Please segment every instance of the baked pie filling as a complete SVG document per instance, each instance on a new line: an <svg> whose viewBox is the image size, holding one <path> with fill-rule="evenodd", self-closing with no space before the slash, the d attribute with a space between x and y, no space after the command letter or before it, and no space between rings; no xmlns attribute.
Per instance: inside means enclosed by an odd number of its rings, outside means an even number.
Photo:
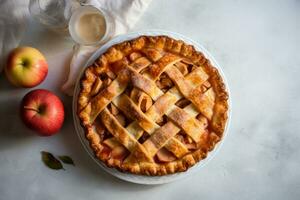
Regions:
<svg viewBox="0 0 300 200"><path fill-rule="evenodd" d="M227 120L228 104L228 95L223 81L217 70L203 54L195 50L193 46L166 36L141 36L141 37L112 46L91 65L85 71L80 83L81 88L78 98L78 108L77 112L88 139L96 157L111 167L124 171L136 174L151 175L164 175L184 171L206 157L207 153L213 149L216 144L222 137Z"/></svg>

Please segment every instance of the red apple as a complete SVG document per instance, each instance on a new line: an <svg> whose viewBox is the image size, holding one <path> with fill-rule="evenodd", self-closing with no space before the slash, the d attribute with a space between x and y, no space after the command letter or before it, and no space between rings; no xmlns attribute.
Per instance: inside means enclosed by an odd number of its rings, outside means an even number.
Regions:
<svg viewBox="0 0 300 200"><path fill-rule="evenodd" d="M62 126L64 119L64 107L62 101L56 95L49 91L44 89L36 89L26 94L23 99L21 105L21 117L26 126L35 131L42 136L50 136L58 132Z"/></svg>
<svg viewBox="0 0 300 200"><path fill-rule="evenodd" d="M48 65L45 58L41 52L34 48L30 47L20 47L15 49L10 53L8 57L7 64L5 67L5 72L8 79L11 83L18 87L23 87L28 88L33 87L41 83L45 78L48 72Z"/></svg>

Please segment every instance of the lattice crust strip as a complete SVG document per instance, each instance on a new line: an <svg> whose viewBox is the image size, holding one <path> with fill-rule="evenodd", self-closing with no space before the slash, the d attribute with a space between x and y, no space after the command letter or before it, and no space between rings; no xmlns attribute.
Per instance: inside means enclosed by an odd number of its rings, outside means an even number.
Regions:
<svg viewBox="0 0 300 200"><path fill-rule="evenodd" d="M141 37L129 42L125 42L113 47L100 57L97 62L86 70L82 83L82 88L78 98L79 116L87 133L87 137L98 158L104 161L110 166L133 173L159 175L185 170L207 155L207 151L211 150L219 139L223 131L227 117L227 94L221 78L216 69L198 52L191 46L164 36L156 37ZM160 89L157 84L164 73L172 82L166 83L172 86L166 91ZM120 112L132 121L125 126L119 122L115 115ZM155 156L174 157L171 162L161 163L156 161ZM183 98L190 101L182 108L174 104ZM101 121L103 128L99 133L94 124ZM105 134L107 130L113 137L103 140L101 134ZM165 124L159 125L158 121L165 115L168 119ZM148 137L140 142L141 137L148 133ZM106 74L107 78L103 80L101 74ZM107 108L108 104L112 106L112 112ZM119 157L109 157L110 154L118 155ZM187 144L182 136L190 140ZM100 120L95 122L96 118Z"/></svg>

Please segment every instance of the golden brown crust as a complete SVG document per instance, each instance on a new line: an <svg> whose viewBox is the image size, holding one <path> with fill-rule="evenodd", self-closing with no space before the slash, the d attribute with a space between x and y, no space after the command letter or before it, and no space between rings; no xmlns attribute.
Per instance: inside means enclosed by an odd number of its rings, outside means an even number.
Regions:
<svg viewBox="0 0 300 200"><path fill-rule="evenodd" d="M142 36L135 39L117 44L110 48L85 70L80 82L80 91L78 97L78 108L77 112L90 144L97 158L104 162L107 166L131 173L147 175L165 175L184 171L206 157L208 152L212 150L218 141L222 138L228 115L228 95L223 81L218 71L201 52L196 51L193 46L166 36ZM181 109L174 109L170 116L176 125L168 123L151 135L149 140L142 144L137 141L143 131L137 132L138 136L128 134L114 115L118 113L115 109L111 115L105 107L112 101L116 104L125 111L130 112L128 117L139 119L139 126L143 126L146 131L151 132L157 125L153 124L149 116L156 117L164 112L162 106L164 99L169 99L173 96L158 99L162 94L153 83L148 83L149 79L145 79L139 72L149 67L149 77L155 80L164 72L169 75L184 97L188 98L209 121L209 132L204 130L199 124ZM120 143L126 147L132 154L123 161L113 158L108 158L107 147L102 144L103 140L93 125L94 120L98 115L102 117L107 126ZM158 102L152 109L147 106L148 112L138 111L135 105L136 100L123 95L118 96L124 92L128 83L129 76L135 87L143 90L140 95L147 96L149 103L152 99ZM181 72L184 66L179 66L178 70L171 66L179 61L201 67L208 76L191 78L190 82L186 82ZM200 142L194 151L188 151L186 146L178 138L173 137L181 128L189 132L193 139ZM165 163L153 162L152 158L162 145L179 158L173 161ZM191 90L192 81L204 83L202 79L208 79L214 93L208 97L201 93L200 87ZM107 74L107 79L110 85L109 89L102 89L106 83L99 78L103 73ZM93 107L92 101L100 102L103 109L97 110L99 106ZM111 80L120 80L112 87ZM134 61L135 63L128 68L128 64ZM196 98L199 92L200 100ZM207 107L203 106L203 101ZM191 131L189 127L194 127ZM138 158L139 162L134 162ZM135 91L134 95L139 93Z"/></svg>

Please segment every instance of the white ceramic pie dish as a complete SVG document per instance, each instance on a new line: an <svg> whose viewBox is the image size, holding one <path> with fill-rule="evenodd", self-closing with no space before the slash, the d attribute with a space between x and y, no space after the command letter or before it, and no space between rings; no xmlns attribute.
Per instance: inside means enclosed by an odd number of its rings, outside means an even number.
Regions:
<svg viewBox="0 0 300 200"><path fill-rule="evenodd" d="M207 50L203 46L184 36L177 33L167 31L157 30L151 30L149 31L141 31L118 36L114 38L105 44L96 51L88 60L86 64L83 68L76 82L73 99L73 113L74 125L77 133L81 142L88 153L95 162L104 170L114 176L123 180L139 184L145 184L149 185L160 184L168 183L188 176L199 171L204 166L213 158L220 148L226 137L229 128L231 117L231 112L232 106L230 100L230 93L226 78L220 66ZM229 95L229 103L228 118L222 140L216 145L213 151L209 152L206 159L202 160L186 171L174 174L162 176L151 176L137 175L126 173L121 172L113 168L108 167L101 161L95 158L93 151L90 147L88 140L85 137L84 129L81 127L79 119L76 113L77 107L77 98L80 88L79 82L83 72L86 67L90 65L102 54L110 47L115 44L141 36L142 35L147 35L151 36L160 35L165 35L169 36L173 38L182 40L188 44L192 44L195 48L203 53L219 71L221 75L226 86L227 91Z"/></svg>

